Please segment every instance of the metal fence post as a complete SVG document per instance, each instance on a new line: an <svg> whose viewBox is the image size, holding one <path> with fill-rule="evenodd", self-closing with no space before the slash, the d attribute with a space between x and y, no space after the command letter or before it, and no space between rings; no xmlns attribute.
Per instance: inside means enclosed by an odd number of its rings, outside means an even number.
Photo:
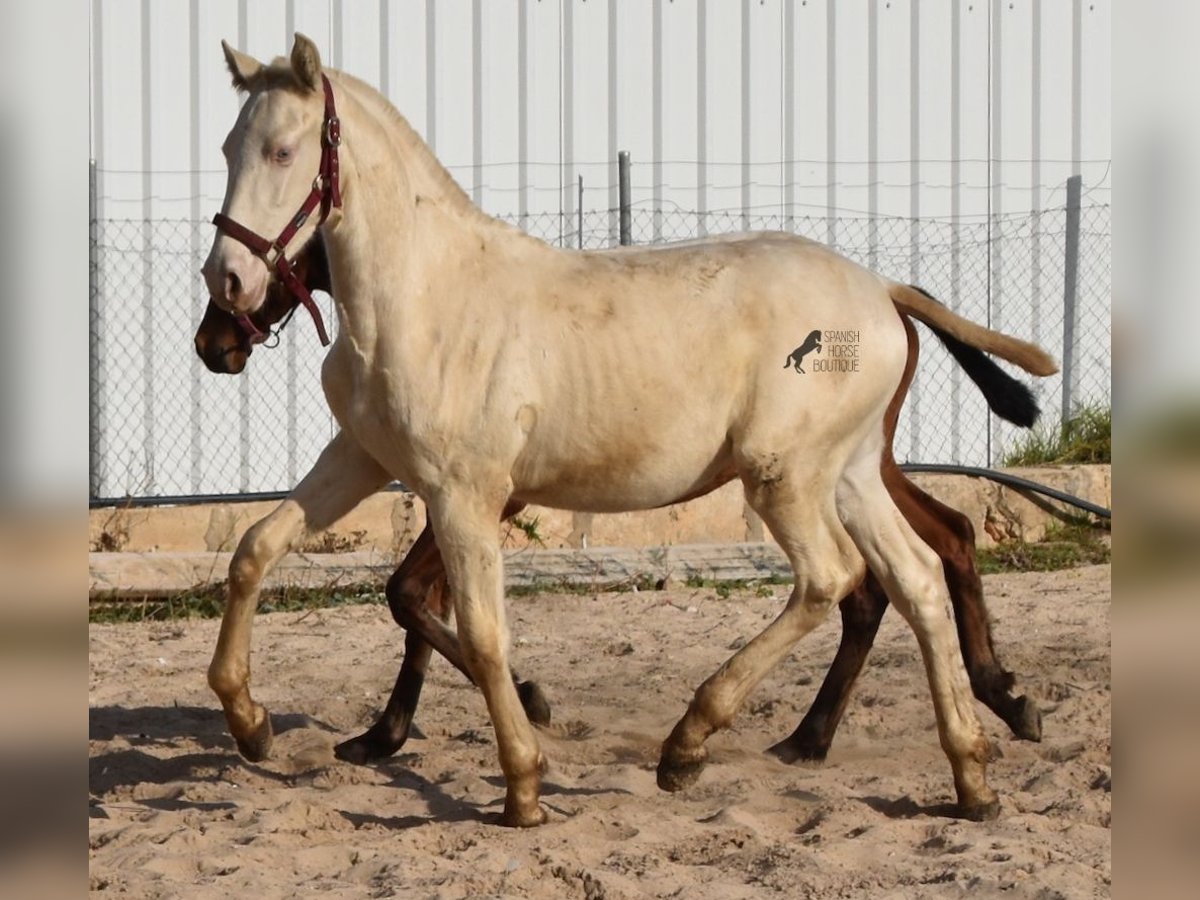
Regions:
<svg viewBox="0 0 1200 900"><path fill-rule="evenodd" d="M1080 213L1082 176L1077 174L1070 177L1067 182L1064 275L1064 312L1062 370L1062 419L1064 423L1070 418L1075 400L1077 374L1074 360L1078 317L1078 305L1077 300L1080 239Z"/></svg>
<svg viewBox="0 0 1200 900"><path fill-rule="evenodd" d="M97 176L95 160L89 160L89 499L99 498L101 490L101 450L102 432L101 418L103 413L100 362L101 353L100 332L100 306L98 268Z"/></svg>
<svg viewBox="0 0 1200 900"><path fill-rule="evenodd" d="M628 151L619 151L618 158L619 192L619 241L621 245L628 245L632 244L631 231L631 196L630 173L630 157Z"/></svg>

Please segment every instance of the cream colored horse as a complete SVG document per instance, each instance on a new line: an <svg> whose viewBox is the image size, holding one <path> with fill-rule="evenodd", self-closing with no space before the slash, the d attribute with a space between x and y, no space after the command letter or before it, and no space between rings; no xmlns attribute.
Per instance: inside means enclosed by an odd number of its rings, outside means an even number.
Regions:
<svg viewBox="0 0 1200 900"><path fill-rule="evenodd" d="M321 223L332 269L339 330L322 372L325 394L341 429L288 499L245 534L231 563L228 602L209 676L243 755L261 759L270 749L268 713L249 695L251 623L262 577L307 532L324 529L392 479L402 480L424 500L442 553L467 664L486 698L507 783L504 823L539 825L541 752L509 676L498 521L509 500L590 511L647 509L701 494L735 477L791 561L796 585L782 613L705 682L662 748L658 784L673 791L693 781L704 763L706 737L728 723L756 684L871 568L918 637L931 686L941 743L950 761L962 813L977 818L996 815L999 801L984 779L988 750L960 656L939 559L905 523L880 478L884 412L903 374L907 350L902 311L1040 375L1055 371L1054 362L1038 348L971 324L917 292L867 271L818 244L785 234L757 234L650 250L592 253L555 249L483 214L466 197L402 117L366 83L323 68L315 45L298 34L290 58L265 65L225 46L234 85L249 95L224 147L230 174L222 215L261 234L274 234L291 220L325 159L321 141L334 100L345 142L340 151L342 206ZM269 271L261 256L221 232L203 268L213 298L236 314L250 314L263 302ZM858 366L801 375L780 365L814 328L855 334ZM319 225L309 216L290 245L301 246ZM322 100L326 75L332 101Z"/></svg>

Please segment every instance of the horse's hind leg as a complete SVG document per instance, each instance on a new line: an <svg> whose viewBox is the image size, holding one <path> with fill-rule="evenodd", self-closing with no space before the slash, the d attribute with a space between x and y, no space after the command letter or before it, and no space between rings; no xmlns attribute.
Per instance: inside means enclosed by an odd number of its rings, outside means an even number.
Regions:
<svg viewBox="0 0 1200 900"><path fill-rule="evenodd" d="M996 713L1018 738L1035 741L1041 740L1041 715L1035 703L1025 696L1013 697L1010 692L1014 679L997 661L975 557L974 531L968 518L920 490L894 465L883 467L883 477L890 494L910 525L941 559L954 612L960 646L974 695ZM887 594L871 573L840 605L843 630L836 656L810 709L793 733L767 750L785 762L824 760L847 705L850 692L862 669L887 606Z"/></svg>
<svg viewBox="0 0 1200 900"><path fill-rule="evenodd" d="M427 525L389 580L385 592L394 620L406 630L404 657L390 697L379 719L363 734L337 745L334 752L340 759L357 764L388 757L400 749L408 739L430 658L439 636L439 629L446 630L439 619L444 616L444 574L432 531Z"/></svg>
<svg viewBox="0 0 1200 900"><path fill-rule="evenodd" d="M853 685L861 672L873 643L887 605L887 596L874 576L869 574L839 605L842 623L842 635L835 657L810 709L792 734L766 751L788 763L799 761L824 761L847 705Z"/></svg>
<svg viewBox="0 0 1200 900"><path fill-rule="evenodd" d="M940 557L954 610L959 641L974 695L1006 723L1014 735L1025 740L1040 741L1042 734L1041 715L1035 703L1026 696L1012 697L1013 675L1002 667L996 655L980 577L976 564L974 529L967 517L933 498L915 485L896 466L883 472L884 481L897 505L917 533Z"/></svg>
<svg viewBox="0 0 1200 900"><path fill-rule="evenodd" d="M698 688L689 708L664 743L658 767L658 785L665 790L679 790L696 780L708 756L702 743L717 729L728 725L753 688L796 642L824 619L831 605L863 577L862 560L838 522L830 485L822 485L821 473L791 472L766 472L743 476L748 501L760 515L787 554L795 574L794 589L783 611L765 630L749 642Z"/></svg>
<svg viewBox="0 0 1200 900"><path fill-rule="evenodd" d="M897 510L881 479L877 459L863 453L844 473L838 492L838 511L846 528L893 603L909 623L918 639L931 689L941 744L952 766L960 812L964 817L979 820L996 817L999 809L998 799L986 782L986 765L990 748L978 719L952 620L946 583L940 559L919 537Z"/></svg>

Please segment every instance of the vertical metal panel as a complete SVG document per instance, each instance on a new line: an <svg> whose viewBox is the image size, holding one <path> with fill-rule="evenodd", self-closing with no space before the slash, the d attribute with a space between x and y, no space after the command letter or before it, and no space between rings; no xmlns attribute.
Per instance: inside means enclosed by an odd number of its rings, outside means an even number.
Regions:
<svg viewBox="0 0 1200 900"><path fill-rule="evenodd" d="M390 50L392 43L392 35L393 29L390 17L390 5L389 0L379 0L379 26L378 30L379 56L379 71L378 84L380 92L386 97L392 99Z"/></svg>
<svg viewBox="0 0 1200 900"><path fill-rule="evenodd" d="M519 0L517 28L517 146L518 209L519 227L527 230L529 205L528 196L530 179L529 174L530 146L529 133L529 110L530 102L529 67L528 63L529 47L528 0Z"/></svg>
<svg viewBox="0 0 1200 900"><path fill-rule="evenodd" d="M869 0L867 7L867 50L866 57L867 79L867 181L868 245L867 260L869 268L878 270L879 212L879 174L878 157L879 123L879 55L878 38L879 0Z"/></svg>
<svg viewBox="0 0 1200 900"><path fill-rule="evenodd" d="M782 116L783 123L782 164L784 230L794 230L795 202L795 184L797 176L796 146L795 135L796 121L795 10L795 0L784 0L782 29L783 55Z"/></svg>
<svg viewBox="0 0 1200 900"><path fill-rule="evenodd" d="M740 84L741 91L739 104L741 145L740 149L742 230L749 230L750 197L751 167L751 99L750 44L751 27L750 20L750 0L742 0L741 9Z"/></svg>
<svg viewBox="0 0 1200 900"><path fill-rule="evenodd" d="M961 72L961 36L960 5L955 3L951 5L950 81L951 89L949 117L950 121L951 245L951 288L950 307L957 311L961 304L961 182L961 123L962 109ZM963 461L961 442L961 391L962 373L957 365L951 370L951 462Z"/></svg>
<svg viewBox="0 0 1200 900"><path fill-rule="evenodd" d="M618 82L619 78L618 63L618 43L619 37L617 11L618 7L618 0L607 0L606 6L607 24L607 41L606 70L604 75L607 85L606 109L607 113L607 151L605 158L610 160L618 158L619 149L617 138L619 115ZM619 233L621 226L620 217L615 211L621 202L619 184L609 183L609 234ZM625 171L626 176L625 187L629 189L629 170L627 153ZM626 228L625 238L629 236Z"/></svg>
<svg viewBox="0 0 1200 900"><path fill-rule="evenodd" d="M344 21L345 15L344 0L333 0L330 12L331 47L331 63L334 69L344 70L343 54L344 50Z"/></svg>
<svg viewBox="0 0 1200 900"><path fill-rule="evenodd" d="M709 3L706 8L705 86L708 127L705 136L707 160L706 195L709 209L723 211L709 216L711 230L722 232L736 231L741 227L742 183L744 179L743 156L743 54L737 50L744 37L743 5L739 3Z"/></svg>
<svg viewBox="0 0 1200 900"><path fill-rule="evenodd" d="M1032 0L1031 12L1030 105L1030 154L1031 210L1039 211L1043 208L1042 193L1041 147L1042 111L1041 105L1042 83L1042 0ZM1042 227L1040 217L1035 219L1031 242L1030 288L1031 316L1030 339L1037 344L1041 339L1041 276L1042 258L1041 249Z"/></svg>
<svg viewBox="0 0 1200 900"><path fill-rule="evenodd" d="M287 329L282 340L286 348L286 444L288 483L293 486L298 482L300 475L299 450L298 415L299 404L298 399L298 329ZM288 0L285 6L285 15L283 40L284 46L290 48L295 30L295 0Z"/></svg>
<svg viewBox="0 0 1200 900"><path fill-rule="evenodd" d="M837 244L836 218L838 207L837 179L838 175L837 162L838 143L837 138L837 32L834 0L827 0L826 13L826 144L825 152L826 170L826 243L835 248Z"/></svg>
<svg viewBox="0 0 1200 900"><path fill-rule="evenodd" d="M560 208L558 241L562 243L564 232L563 216L570 216L572 202L570 192L566 192L566 199L562 199L564 186L573 182L577 176L575 146L575 66L574 5L573 0L562 0L560 49L562 64L560 76L561 90L561 162L559 179L560 197Z"/></svg>
<svg viewBox="0 0 1200 900"><path fill-rule="evenodd" d="M910 109L909 134L909 214L910 218L909 237L909 278L911 283L920 285L922 281L920 244L921 146L920 133L921 89L920 66L920 17L918 0L911 0L909 20L909 103ZM911 385L908 400L910 436L909 460L922 459L922 400L924 381L923 375L930 370L919 370Z"/></svg>
<svg viewBox="0 0 1200 900"><path fill-rule="evenodd" d="M484 177L482 168L484 136L483 117L483 30L481 0L472 0L471 19L471 77L472 143L472 198L477 205L482 206Z"/></svg>
<svg viewBox="0 0 1200 900"><path fill-rule="evenodd" d="M991 5L990 46L989 56L991 67L989 79L990 90L989 109L990 142L989 151L989 238L996 236L1004 206L1003 190L1004 166L1002 154L1003 128L1003 79L1004 75L1003 56L1004 45L1002 16L1003 4L994 1ZM1003 289L1003 246L999 240L989 240L990 260L987 323L989 327L1002 321Z"/></svg>
<svg viewBox="0 0 1200 900"><path fill-rule="evenodd" d="M636 244L653 240L655 223L649 208L654 204L656 161L655 136L657 128L653 98L656 67L660 64L655 41L655 6L654 2L630 3L626 0L611 0L609 26L615 36L609 104L612 111L609 137L611 152L628 151L631 158L630 195L634 210L633 239Z"/></svg>
<svg viewBox="0 0 1200 900"><path fill-rule="evenodd" d="M200 141L201 137L200 94L199 0L189 0L188 34L189 52L189 110L190 130L189 153L191 207L190 214L193 222L202 221L200 171L201 161ZM190 393L191 421L191 490L196 493L202 492L203 428L202 380L205 369L195 354L189 354L191 363ZM191 319L193 331L198 328L203 312L205 297L200 278L193 277ZM196 227L191 232L192 260L201 258L201 232Z"/></svg>
<svg viewBox="0 0 1200 900"><path fill-rule="evenodd" d="M521 214L527 193L520 171L529 169L521 148L528 125L528 83L522 86L522 53L520 33L524 17L514 21L512 7L477 0L479 33L477 39L478 64L476 81L471 92L477 97L477 113L473 126L473 198L478 205L492 214L510 219Z"/></svg>
<svg viewBox="0 0 1200 900"><path fill-rule="evenodd" d="M1081 160L1082 126L1081 118L1082 114L1082 0L1073 0L1072 7L1071 42L1071 147L1072 175L1078 174Z"/></svg>
<svg viewBox="0 0 1200 900"><path fill-rule="evenodd" d="M239 444L239 491L247 492L251 490L251 437L250 430L251 408L251 377L239 378ZM247 0L238 0L237 45L240 49L248 46L248 19Z"/></svg>
<svg viewBox="0 0 1200 900"><path fill-rule="evenodd" d="M104 87L104 29L99 0L94 0L91 14L92 32L92 121L90 197L90 247L89 298L91 326L89 343L91 400L90 419L91 432L89 468L91 474L89 488L92 498L110 493L105 469L108 455L106 409L106 388L108 376L104 361L105 324L104 320L102 266L99 247L101 238L99 219L103 212L101 200L103 190L102 175L105 116Z"/></svg>
<svg viewBox="0 0 1200 900"><path fill-rule="evenodd" d="M155 379L153 262L154 258L152 221L153 209L153 192L152 175L154 163L152 149L153 126L151 119L151 73L150 0L142 0L140 15L140 57L142 77L141 96L142 188L142 330L143 426L145 435L143 449L146 478L145 489L154 490L157 438L155 426Z"/></svg>
<svg viewBox="0 0 1200 900"><path fill-rule="evenodd" d="M426 95L426 125L424 139L431 149L437 152L437 24L435 0L426 0L426 19L425 24L426 46L426 64L425 73Z"/></svg>
<svg viewBox="0 0 1200 900"><path fill-rule="evenodd" d="M708 99L707 60L707 0L698 0L697 16L696 91L697 124L696 131L696 208L698 213L697 234L702 237L708 234L707 220L708 202L708 168L707 164L708 118L707 107Z"/></svg>
<svg viewBox="0 0 1200 900"><path fill-rule="evenodd" d="M663 189L663 76L664 54L663 21L663 0L653 0L652 13L652 64L651 87L652 169L652 190L653 210L652 233L654 241L661 241L663 236L662 223Z"/></svg>

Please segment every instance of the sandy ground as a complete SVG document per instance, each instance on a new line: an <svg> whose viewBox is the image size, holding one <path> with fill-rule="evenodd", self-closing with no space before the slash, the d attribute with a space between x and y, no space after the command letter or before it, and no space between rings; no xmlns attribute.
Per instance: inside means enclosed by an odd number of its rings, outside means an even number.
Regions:
<svg viewBox="0 0 1200 900"><path fill-rule="evenodd" d="M787 589L740 591L723 600L710 589L583 596L552 594L510 600L514 663L523 676L541 681L554 705L555 724L541 736L551 765L542 796L551 821L539 830L513 831L494 824L504 797L492 732L480 695L443 661L435 661L416 722L423 734L386 762L360 768L334 760L331 746L368 726L392 685L402 644L385 608L362 607L260 616L255 631L255 695L271 709L277 734L273 759L253 765L238 757L204 675L218 629L215 621L90 627L90 869L92 890L142 897L503 897L556 898L937 897L1104 897L1111 889L1110 568L1102 566L1045 574L994 576L985 580L1000 656L1044 710L1045 742L1019 742L981 705L980 717L999 754L988 774L1004 805L999 820L979 825L941 816L953 794L915 641L898 616L890 612L826 764L786 766L760 751L792 730L811 700L837 643L836 613L765 681L732 727L709 740L713 760L696 785L674 796L654 786L658 747L699 683L775 614Z"/></svg>

